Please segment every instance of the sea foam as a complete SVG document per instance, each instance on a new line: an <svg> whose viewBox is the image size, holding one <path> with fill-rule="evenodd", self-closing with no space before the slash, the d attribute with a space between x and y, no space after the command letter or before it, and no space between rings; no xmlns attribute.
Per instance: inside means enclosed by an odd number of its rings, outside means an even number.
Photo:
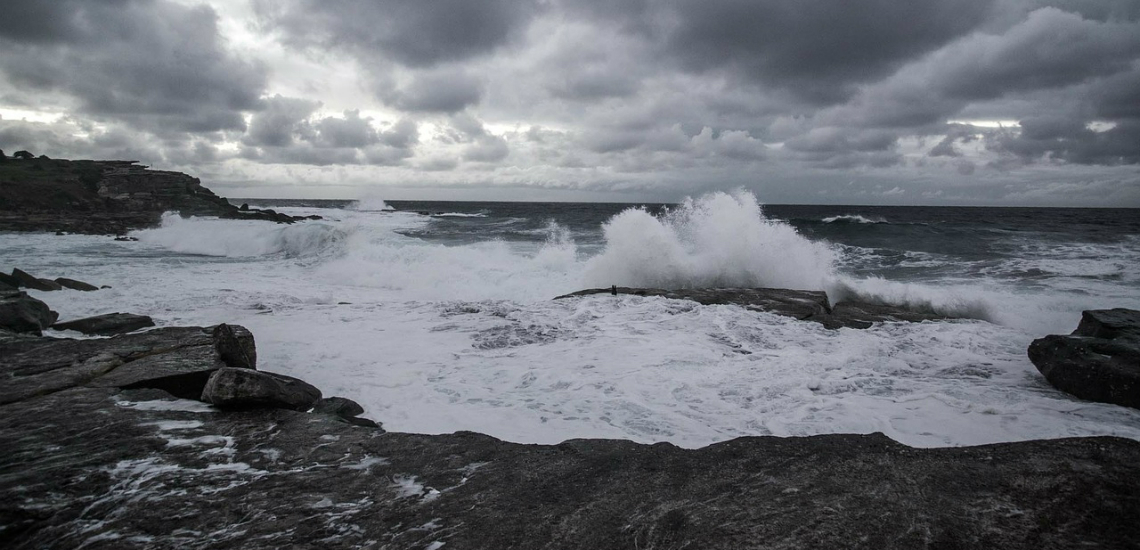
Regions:
<svg viewBox="0 0 1140 550"><path fill-rule="evenodd" d="M810 241L786 223L767 219L755 197L750 192L738 191L731 194L718 192L686 200L680 207L656 218L643 209L627 209L604 224L605 250L587 263L584 279L587 286L624 286L670 288L733 287L775 287L816 290L828 287L835 281L836 254L827 244Z"/></svg>

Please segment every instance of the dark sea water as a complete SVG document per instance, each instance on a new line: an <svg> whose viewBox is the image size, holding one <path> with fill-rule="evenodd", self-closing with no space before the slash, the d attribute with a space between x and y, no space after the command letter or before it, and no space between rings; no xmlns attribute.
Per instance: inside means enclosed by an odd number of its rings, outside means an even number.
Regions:
<svg viewBox="0 0 1140 550"><path fill-rule="evenodd" d="M829 243L842 251L838 262L843 272L858 276L879 276L890 280L931 282L993 279L1027 287L1047 289L1053 285L1058 292L1093 293L1113 286L1140 289L1140 209L775 205L762 205L763 215L772 221L786 223L810 240ZM605 248L603 225L617 214L631 208L640 208L657 217L680 206L673 204L386 201L394 211L416 213L430 217L428 224L401 232L425 241L458 246L486 240L539 244L549 239L552 224L569 232L577 247L585 254L597 254ZM317 200L248 200L252 205L264 207L306 206L320 208L345 208L355 201ZM1080 281L1106 283L1082 285Z"/></svg>

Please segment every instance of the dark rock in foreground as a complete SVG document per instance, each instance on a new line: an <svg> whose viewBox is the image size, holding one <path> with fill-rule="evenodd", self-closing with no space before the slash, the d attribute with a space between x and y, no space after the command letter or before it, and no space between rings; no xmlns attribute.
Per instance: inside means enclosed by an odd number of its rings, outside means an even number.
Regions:
<svg viewBox="0 0 1140 550"><path fill-rule="evenodd" d="M221 368L210 376L201 394L200 400L224 409L263 408L280 408L299 411L309 411L321 400L321 393L319 389L299 379L282 375L241 368Z"/></svg>
<svg viewBox="0 0 1140 550"><path fill-rule="evenodd" d="M1140 408L1140 311L1119 308L1108 310L1092 310L1083 312L1081 323L1071 336L1051 335L1033 341L1028 349L1029 358L1053 386L1082 399Z"/></svg>
<svg viewBox="0 0 1140 550"><path fill-rule="evenodd" d="M154 382L170 372L228 371L253 357L253 337L241 327L221 325L212 329L170 328L100 340L57 340L0 333L0 374L8 380L0 410L0 548L273 548L290 547L428 549L545 548L789 548L944 549L1137 548L1140 526L1140 442L1108 437L1036 441L964 448L912 449L878 434L740 438L695 450L611 440L573 440L554 446L512 444L479 434L423 435L391 433L344 423L335 414L356 412L357 406L329 399L318 414L267 407L226 412L189 399L176 399Z"/></svg>
<svg viewBox="0 0 1140 550"><path fill-rule="evenodd" d="M96 335L107 336L135 331L143 328L155 326L154 322L149 316L115 312L81 319L54 324L51 328L59 330L73 330L89 335Z"/></svg>
<svg viewBox="0 0 1140 550"><path fill-rule="evenodd" d="M874 322L895 321L919 322L926 320L939 320L949 318L937 314L913 311L895 306L847 301L831 306L826 293L819 291L761 288L723 288L670 290L622 287L605 289L588 289L557 297L555 299L602 294L615 294L645 296L654 296L695 301L704 305L727 304L737 305L749 309L817 322L828 328L835 329L844 327L862 329L871 327Z"/></svg>
<svg viewBox="0 0 1140 550"><path fill-rule="evenodd" d="M31 333L39 336L42 330L52 325L58 317L58 313L52 311L46 303L31 297L22 291L14 290L0 290L0 329L6 329L18 333Z"/></svg>
<svg viewBox="0 0 1140 550"><path fill-rule="evenodd" d="M77 340L62 338L0 338L0 380L0 404L11 403L79 386L107 388L159 388L177 397L198 398L210 375L221 367L246 368L244 363L231 359L218 350L253 346L253 337L245 328L229 325L230 331L220 331L216 328L172 327L96 340Z"/></svg>

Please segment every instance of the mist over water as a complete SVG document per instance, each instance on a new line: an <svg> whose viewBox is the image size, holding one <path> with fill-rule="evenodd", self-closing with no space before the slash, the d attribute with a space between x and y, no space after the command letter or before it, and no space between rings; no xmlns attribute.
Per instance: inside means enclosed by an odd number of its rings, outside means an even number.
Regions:
<svg viewBox="0 0 1140 550"><path fill-rule="evenodd" d="M66 319L120 310L151 315L162 326L238 323L255 332L262 369L303 377L327 393L355 399L391 430L435 433L469 429L516 441L551 443L574 437L615 437L698 446L742 435L794 435L879 431L912 446L959 445L1074 435L1111 434L1140 439L1140 413L1075 400L1049 387L1025 357L1025 347L1036 336L1073 330L1083 308L1140 307L1140 224L1132 211L766 206L747 192L705 194L676 205L385 202L377 198L358 201L247 201L293 214L322 216L325 220L288 225L166 216L161 227L135 232L139 243L114 242L100 236L0 234L4 260L46 276L68 276L114 287L100 292L40 293ZM833 303L846 299L877 301L965 317L947 322L883 324L864 331L823 329L819 325L737 308L631 296L552 300L555 295L613 285L675 288L738 286L826 290Z"/></svg>

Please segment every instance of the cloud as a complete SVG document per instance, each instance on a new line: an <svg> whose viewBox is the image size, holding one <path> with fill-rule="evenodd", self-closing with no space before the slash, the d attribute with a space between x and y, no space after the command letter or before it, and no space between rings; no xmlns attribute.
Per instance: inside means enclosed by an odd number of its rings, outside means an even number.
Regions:
<svg viewBox="0 0 1140 550"><path fill-rule="evenodd" d="M481 79L463 70L436 69L414 73L406 84L399 86L385 79L378 82L376 89L379 97L387 104L407 112L425 112L454 113L476 104L480 101L483 91L483 83Z"/></svg>
<svg viewBox="0 0 1140 550"><path fill-rule="evenodd" d="M313 100L276 95L263 101L262 108L252 116L248 131L242 139L242 157L259 163L312 164L316 165L355 164L397 165L414 154L413 148L418 144L418 126L410 119L402 119L387 130L377 130L370 117L361 117L358 110L345 111L343 117L314 117L321 104Z"/></svg>
<svg viewBox="0 0 1140 550"><path fill-rule="evenodd" d="M345 51L364 61L372 61L379 57L413 68L431 67L441 63L466 60L493 52L518 37L538 10L538 2L530 0L386 0L363 2L348 0L255 0L254 7L266 27L282 33L286 41L295 45Z"/></svg>
<svg viewBox="0 0 1140 550"><path fill-rule="evenodd" d="M62 93L76 101L79 112L102 119L123 121L137 128L158 133L180 132L206 132L244 129L243 111L254 110L267 84L267 69L262 63L242 59L226 50L218 30L217 14L208 6L189 7L161 0L68 0L37 2L20 0L16 6L4 5L5 16L0 24L0 69L17 89Z"/></svg>

